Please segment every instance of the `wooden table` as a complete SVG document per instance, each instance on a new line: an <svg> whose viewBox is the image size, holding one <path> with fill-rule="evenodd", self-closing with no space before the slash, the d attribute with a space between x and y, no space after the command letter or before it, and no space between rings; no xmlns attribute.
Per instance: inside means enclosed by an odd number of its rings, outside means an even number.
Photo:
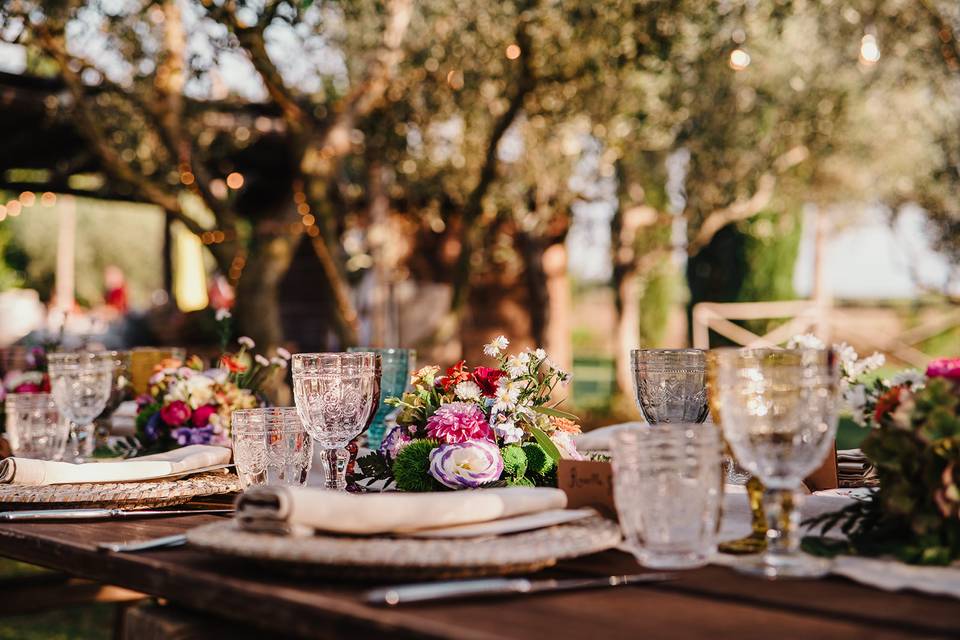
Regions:
<svg viewBox="0 0 960 640"><path fill-rule="evenodd" d="M716 637L721 638L871 638L950 637L960 635L960 602L912 593L888 594L835 577L815 582L767 582L739 575L719 566L684 572L678 580L658 585L409 606L389 610L363 605L358 596L365 586L344 581L295 579L236 561L217 558L188 547L131 554L114 554L97 551L97 542L139 540L181 532L190 527L213 521L216 516L196 516L140 520L79 523L9 523L0 525L0 555L165 598L185 608L272 631L310 638L416 637L421 638L521 639L658 638ZM639 571L631 556L612 551L561 564L547 574L573 576L618 574Z"/></svg>

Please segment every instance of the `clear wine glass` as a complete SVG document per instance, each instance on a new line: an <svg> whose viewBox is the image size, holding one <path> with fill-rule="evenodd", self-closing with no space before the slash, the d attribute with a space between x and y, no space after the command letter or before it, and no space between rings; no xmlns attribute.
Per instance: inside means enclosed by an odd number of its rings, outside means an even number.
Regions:
<svg viewBox="0 0 960 640"><path fill-rule="evenodd" d="M116 356L109 353L82 352L78 353L52 353L48 355L48 368L52 395L59 411L71 422L71 442L75 462L84 462L92 453L93 438L92 427L94 420L104 409L110 397Z"/></svg>
<svg viewBox="0 0 960 640"><path fill-rule="evenodd" d="M703 423L708 417L707 395L705 388L705 374L706 356L704 350L694 349L638 349L631 352L635 397L642 414L649 424L672 423Z"/></svg>
<svg viewBox="0 0 960 640"><path fill-rule="evenodd" d="M799 552L799 527L802 480L820 465L830 451L837 428L839 378L837 360L832 350L720 349L711 356L712 383L723 434L737 461L764 484L763 508L766 518L766 552L748 557L736 567L743 572L770 578L823 576L829 569L829 562Z"/></svg>
<svg viewBox="0 0 960 640"><path fill-rule="evenodd" d="M328 353L294 354L292 364L295 403L303 425L324 450L325 472L325 486L329 489L342 490L346 488L346 461L349 457L345 447L369 427L374 418L380 399L381 355L370 352L355 353Z"/></svg>

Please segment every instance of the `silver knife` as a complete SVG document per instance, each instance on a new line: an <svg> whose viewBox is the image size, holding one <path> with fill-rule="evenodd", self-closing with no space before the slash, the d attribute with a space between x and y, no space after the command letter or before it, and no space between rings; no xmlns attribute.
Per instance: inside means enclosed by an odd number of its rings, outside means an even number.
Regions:
<svg viewBox="0 0 960 640"><path fill-rule="evenodd" d="M187 538L185 534L177 534L158 538L128 543L100 543L97 545L100 550L118 553L123 552L134 552L160 548L168 548L181 546L187 544Z"/></svg>
<svg viewBox="0 0 960 640"><path fill-rule="evenodd" d="M217 509L148 510L100 509L78 508L76 509L58 509L14 511L0 512L0 522L31 521L60 520L86 520L120 518L130 518L164 516L174 516L204 514L227 514L236 512L233 508Z"/></svg>
<svg viewBox="0 0 960 640"><path fill-rule="evenodd" d="M593 578L552 579L534 580L523 578L499 578L464 580L409 584L377 589L366 592L363 597L367 604L392 606L410 603L453 599L466 597L540 593L544 592L600 588L668 581L676 578L674 573L648 573Z"/></svg>

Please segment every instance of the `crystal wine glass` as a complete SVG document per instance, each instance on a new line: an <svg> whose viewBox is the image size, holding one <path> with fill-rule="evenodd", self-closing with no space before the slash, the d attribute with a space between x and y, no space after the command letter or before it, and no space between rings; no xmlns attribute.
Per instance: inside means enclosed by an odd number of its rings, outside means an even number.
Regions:
<svg viewBox="0 0 960 640"><path fill-rule="evenodd" d="M345 447L372 423L380 398L381 358L379 354L368 352L354 353L328 353L294 354L292 363L295 403L303 425L324 450L325 472L325 486L329 489L342 490L346 488L346 464L340 464L348 458Z"/></svg>
<svg viewBox="0 0 960 640"><path fill-rule="evenodd" d="M58 409L72 423L71 432L71 440L75 462L82 462L92 454L93 437L92 426L95 419L104 409L110 397L116 356L110 353L80 352L82 353L52 353L48 355L48 370L50 378L51 392Z"/></svg>
<svg viewBox="0 0 960 640"><path fill-rule="evenodd" d="M837 427L839 378L837 360L832 350L721 349L712 356L714 391L723 433L737 460L764 484L763 508L767 519L767 545L765 553L745 559L737 568L744 572L769 578L786 577L818 577L829 571L829 562L800 553L797 532L799 526L802 480L820 465L830 450Z"/></svg>
<svg viewBox="0 0 960 640"><path fill-rule="evenodd" d="M347 352L371 352L379 354L381 358L382 369L380 398L378 408L373 421L367 432L367 446L372 450L377 450L385 433L385 421L387 417L394 408L384 402L387 397L399 397L406 390L411 372L415 365L416 351L411 349L350 347Z"/></svg>
<svg viewBox="0 0 960 640"><path fill-rule="evenodd" d="M705 387L705 351L697 349L638 349L631 352L635 397L642 414L649 424L670 423L703 423L708 416L707 398Z"/></svg>

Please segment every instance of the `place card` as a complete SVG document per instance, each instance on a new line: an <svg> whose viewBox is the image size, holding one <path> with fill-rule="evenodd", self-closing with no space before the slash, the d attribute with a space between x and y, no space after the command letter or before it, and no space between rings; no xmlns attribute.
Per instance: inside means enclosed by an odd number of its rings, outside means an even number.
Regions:
<svg viewBox="0 0 960 640"><path fill-rule="evenodd" d="M557 476L559 488L567 494L568 501L567 508L572 509L583 507L593 507L608 517L617 518L613 494L613 475L612 466L609 462L597 461L581 461L564 459L559 461Z"/></svg>

